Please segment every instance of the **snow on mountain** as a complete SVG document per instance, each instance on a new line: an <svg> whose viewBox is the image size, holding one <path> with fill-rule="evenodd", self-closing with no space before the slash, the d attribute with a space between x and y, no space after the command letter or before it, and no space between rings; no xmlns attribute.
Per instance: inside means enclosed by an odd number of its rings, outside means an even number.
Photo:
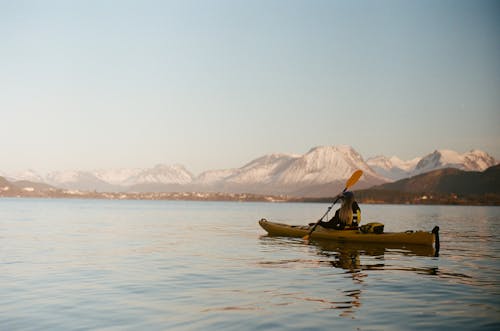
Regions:
<svg viewBox="0 0 500 331"><path fill-rule="evenodd" d="M381 155L370 158L366 161L369 166L376 172L381 175L389 179L393 180L397 180L408 177L417 164L422 158L416 158L406 161L394 156L390 158Z"/></svg>
<svg viewBox="0 0 500 331"><path fill-rule="evenodd" d="M114 185L124 185L131 178L136 176L144 170L139 168L121 168L117 169L105 169L97 170L93 171L94 175L99 179Z"/></svg>
<svg viewBox="0 0 500 331"><path fill-rule="evenodd" d="M256 159L239 169L239 171L227 179L229 182L243 184L253 184L257 183L262 184L274 182L281 173L289 167L291 163L300 157L300 156L284 154L270 154Z"/></svg>
<svg viewBox="0 0 500 331"><path fill-rule="evenodd" d="M46 182L57 187L85 190L107 191L112 190L119 191L124 190L128 186L143 184L189 184L193 179L193 175L182 165L158 165L153 168L145 169L136 168L128 169L127 168L89 171L58 171L49 173L45 178Z"/></svg>
<svg viewBox="0 0 500 331"><path fill-rule="evenodd" d="M197 177L195 181L196 184L206 185L213 184L222 184L226 183L233 184L256 184L270 183L277 174L293 160L300 157L300 156L288 154L277 153L275 154L265 155L252 161L240 168L234 169L230 169L212 170L204 172Z"/></svg>
<svg viewBox="0 0 500 331"><path fill-rule="evenodd" d="M390 158L383 156L377 156L367 160L368 165L379 174L394 181L412 176L447 167L456 168L467 171L483 171L497 163L495 159L485 152L478 150L473 150L469 152L461 154L455 151L443 149L444 150L437 150L420 158L416 158L406 161L400 159L394 156Z"/></svg>
<svg viewBox="0 0 500 331"><path fill-rule="evenodd" d="M54 184L73 183L79 181L80 178L84 177L89 174L88 173L81 171L70 170L68 171L55 171L51 172L46 175L45 180L49 183Z"/></svg>
<svg viewBox="0 0 500 331"><path fill-rule="evenodd" d="M446 167L453 167L468 171L482 171L496 164L496 160L483 151L475 150L462 154L448 150L438 150L423 157L406 161L394 156L390 158L379 156L371 158L365 162L360 154L349 145L337 145L335 146L321 146L313 148L303 155L297 155L277 153L263 156L253 160L240 168L205 171L195 178L183 165L158 165L152 168L130 168L84 171L56 171L43 175L31 170L4 177L14 180L27 180L35 182L43 182L61 188L91 191L123 191L132 190L140 192L149 191L212 191L242 193L251 193L290 194L299 196L325 196L339 192L348 178L357 169L363 170L363 175L353 188L355 190L369 187L375 185Z"/></svg>
<svg viewBox="0 0 500 331"><path fill-rule="evenodd" d="M345 180L357 169L361 169L364 173L363 180L368 181L373 180L383 182L387 181L372 170L364 161L360 154L355 151L352 147L345 145L339 145L337 146L322 146L313 148L307 153L301 157L296 159L282 172L277 180L283 184L295 184L300 183L319 184Z"/></svg>
<svg viewBox="0 0 500 331"><path fill-rule="evenodd" d="M362 157L352 147L341 145L339 146L322 146L314 148L304 155L278 154L270 154L256 159L238 169L222 170L206 172L200 175L197 180L198 183L211 183L223 181L227 184L278 185L322 184L346 179L357 169L363 170L365 175L380 182L385 182L384 178L378 175L364 162Z"/></svg>
<svg viewBox="0 0 500 331"><path fill-rule="evenodd" d="M220 183L226 179L236 174L239 170L237 169L220 169L218 170L209 170L202 173L195 179L196 184L201 185L213 185L219 183Z"/></svg>
<svg viewBox="0 0 500 331"><path fill-rule="evenodd" d="M492 166L498 164L497 160L487 153L483 151L477 150L472 150L469 152L464 154L464 161L465 169L473 171L483 171Z"/></svg>
<svg viewBox="0 0 500 331"><path fill-rule="evenodd" d="M391 156L393 157L388 158L384 156L378 156L367 159L367 163L368 165L382 169L389 170L395 168L400 169L404 171L409 171L413 169L420 160L422 158L416 158L406 161L401 159L396 156Z"/></svg>
<svg viewBox="0 0 500 331"><path fill-rule="evenodd" d="M20 181L22 180L36 182L44 182L44 180L43 176L36 171L31 169L29 169L24 171L15 173L9 175L5 174L6 175L2 177L6 177L8 180L15 181Z"/></svg>
<svg viewBox="0 0 500 331"><path fill-rule="evenodd" d="M117 190L117 188L111 184L96 177L92 172L84 171L77 171L72 170L68 171L56 171L48 173L44 178L44 182L45 182L56 187L68 189L73 189L85 191L106 191Z"/></svg>
<svg viewBox="0 0 500 331"><path fill-rule="evenodd" d="M420 174L434 170L449 167L456 168L467 171L482 171L496 164L496 160L488 154L482 151L474 150L461 154L455 151L449 150L437 150L425 156L420 160L411 172L412 175Z"/></svg>
<svg viewBox="0 0 500 331"><path fill-rule="evenodd" d="M180 165L158 165L153 168L147 169L142 170L125 180L122 184L128 185L132 185L148 183L161 184L187 184L192 182L194 177L184 166Z"/></svg>
<svg viewBox="0 0 500 331"><path fill-rule="evenodd" d="M277 154L266 155L250 162L241 168L235 169L212 171L203 173L194 181L199 184L211 184L213 189L225 191L254 193L293 194L297 192L305 196L312 196L326 193L335 194L355 170L361 169L365 172L358 187L370 186L388 181L377 174L364 162L362 157L350 146L340 145L338 146L322 146L313 148L305 155Z"/></svg>
<svg viewBox="0 0 500 331"><path fill-rule="evenodd" d="M421 157L417 157L409 160L403 160L395 156L394 156L389 159L391 163L392 163L394 167L401 169L405 171L410 171L410 170L415 168L416 164L421 160Z"/></svg>
<svg viewBox="0 0 500 331"><path fill-rule="evenodd" d="M183 165L158 165L153 168L145 169L119 169L88 171L62 171L49 173L45 176L44 181L56 187L92 191L119 191L132 190L136 191L153 190L192 190L255 193L290 194L299 192L305 196L328 194L334 194L343 188L345 181L355 170L360 169L364 171L364 175L356 185L357 189L386 182L387 180L373 171L364 161L360 154L355 151L352 147L344 145L315 147L303 155L297 155L278 153L263 156L253 160L240 168L206 171L195 178Z"/></svg>

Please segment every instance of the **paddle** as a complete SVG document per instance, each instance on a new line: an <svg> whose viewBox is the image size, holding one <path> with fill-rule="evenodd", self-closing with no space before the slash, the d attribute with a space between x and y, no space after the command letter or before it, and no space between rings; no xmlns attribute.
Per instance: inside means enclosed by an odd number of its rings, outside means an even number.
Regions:
<svg viewBox="0 0 500 331"><path fill-rule="evenodd" d="M329 206L327 210L323 216L316 222L307 235L302 238L305 240L309 240L310 237L316 228L323 219L329 212L335 204L340 198L342 194L346 192L348 188L349 188L355 184L363 174L362 170L356 170L347 181L344 190L340 193L332 204L333 205Z"/></svg>

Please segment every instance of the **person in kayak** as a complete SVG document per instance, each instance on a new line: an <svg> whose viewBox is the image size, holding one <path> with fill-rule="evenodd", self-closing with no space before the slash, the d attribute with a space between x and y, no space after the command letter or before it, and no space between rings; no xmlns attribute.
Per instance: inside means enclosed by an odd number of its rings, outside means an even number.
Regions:
<svg viewBox="0 0 500 331"><path fill-rule="evenodd" d="M342 200L341 207L336 211L334 216L330 220L326 222L320 221L318 225L327 228L339 230L342 230L346 228L352 229L353 228L357 228L361 220L361 212L360 208L358 204L354 199L354 195L351 191L346 191L337 198Z"/></svg>

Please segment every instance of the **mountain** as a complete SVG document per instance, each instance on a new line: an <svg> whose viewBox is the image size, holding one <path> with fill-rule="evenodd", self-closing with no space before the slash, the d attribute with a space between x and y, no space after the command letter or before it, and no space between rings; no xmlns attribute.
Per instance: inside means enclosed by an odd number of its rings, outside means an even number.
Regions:
<svg viewBox="0 0 500 331"><path fill-rule="evenodd" d="M469 194L467 195L480 194L500 194L500 165L496 165L481 172L475 171L466 171L454 168L446 168L436 170L391 183L384 184L373 188L379 190L386 190L403 192L424 193Z"/></svg>
<svg viewBox="0 0 500 331"><path fill-rule="evenodd" d="M38 182L34 182L23 180L19 181L16 181L12 183L14 185L21 190L34 192L35 191L41 192L48 191L54 191L57 189L56 188L52 186L45 183Z"/></svg>
<svg viewBox="0 0 500 331"><path fill-rule="evenodd" d="M122 188L118 185L111 184L97 177L94 173L86 171L58 171L47 174L44 181L51 185L61 188L73 190L90 191L120 191Z"/></svg>
<svg viewBox="0 0 500 331"><path fill-rule="evenodd" d="M254 160L239 169L229 177L227 179L228 182L242 184L252 184L256 183L263 184L275 182L277 177L291 165L296 160L301 157L296 155L280 154L270 154L272 155L267 155Z"/></svg>
<svg viewBox="0 0 500 331"><path fill-rule="evenodd" d="M314 186L336 183L341 185L337 188L343 187L347 178L357 169L363 170L364 174L356 185L359 188L372 186L376 183L382 183L388 181L373 171L365 162L359 153L355 151L352 147L344 145L338 146L323 146L314 148L301 157L293 161L278 177L277 182L284 185L299 186L309 185Z"/></svg>
<svg viewBox="0 0 500 331"><path fill-rule="evenodd" d="M350 146L346 145L314 147L303 155L278 153L266 155L255 159L239 168L204 171L199 176L195 176L182 165L167 165L161 164L151 168L132 168L106 169L87 171L57 171L42 175L32 170L5 177L11 181L28 180L32 182L44 182L55 187L72 190L106 192L211 192L267 194L276 195L285 194L293 196L309 197L328 196L341 192L347 178L357 169L363 170L364 174L353 189L358 190L439 169L450 167L470 171L482 171L496 163L494 158L482 151L475 150L462 154L447 150L437 150L423 157L406 161L394 156L390 158L379 156L369 159L365 162L362 156Z"/></svg>
<svg viewBox="0 0 500 331"><path fill-rule="evenodd" d="M417 204L466 205L491 205L496 206L500 205L500 165L496 165L483 171L466 171L455 168L445 168L436 170L394 182L384 184L367 189L356 191L356 199L361 203Z"/></svg>
<svg viewBox="0 0 500 331"><path fill-rule="evenodd" d="M96 170L92 172L94 176L98 179L113 185L119 185L136 184L130 178L136 177L142 172L146 170L138 168L120 168L118 169L104 169Z"/></svg>
<svg viewBox="0 0 500 331"><path fill-rule="evenodd" d="M256 159L238 169L212 171L203 173L194 182L196 189L209 188L224 192L241 192L273 194L288 194L298 196L311 196L334 195L343 188L345 181L356 169L364 170L364 175L356 185L360 188L387 182L385 178L375 173L364 161L360 154L355 151L352 147L343 145L337 146L322 146L313 148L304 155L274 154L264 156Z"/></svg>
<svg viewBox="0 0 500 331"><path fill-rule="evenodd" d="M18 194L22 191L5 178L0 176L0 196L10 196Z"/></svg>
<svg viewBox="0 0 500 331"><path fill-rule="evenodd" d="M32 169L29 169L24 171L15 173L10 175L4 174L2 175L7 179L11 181L16 181L23 180L35 182L44 182L44 180L43 176L36 171Z"/></svg>
<svg viewBox="0 0 500 331"><path fill-rule="evenodd" d="M485 152L477 150L473 150L463 154L449 150L437 150L421 159L412 171L412 175L420 174L434 170L451 167L466 171L483 171L489 167L493 166L497 163L496 160Z"/></svg>
<svg viewBox="0 0 500 331"><path fill-rule="evenodd" d="M153 168L143 169L119 169L109 170L53 172L44 177L46 182L57 187L75 190L110 192L164 192L185 191L268 194L287 194L297 196L318 196L333 195L342 190L346 180L355 170L360 169L364 171L364 175L356 185L357 189L387 182L385 178L374 172L364 161L361 155L350 146L340 145L338 146L322 146L313 148L304 155L297 155L278 153L263 156L253 160L240 168L205 171L196 177L192 174L182 165L158 165Z"/></svg>
<svg viewBox="0 0 500 331"><path fill-rule="evenodd" d="M224 192L229 192L233 191L237 192L244 191L252 192L260 190L267 191L273 191L276 183L276 179L283 170L287 168L290 164L301 156L286 154L270 154L258 158L252 161L240 168L235 169L215 170L203 172L194 180L194 186L200 190L212 190Z"/></svg>
<svg viewBox="0 0 500 331"><path fill-rule="evenodd" d="M397 180L408 177L417 164L422 158L416 158L406 161L402 160L395 156L389 158L385 156L377 156L368 159L367 163L374 171L383 176L389 179L393 180Z"/></svg>
<svg viewBox="0 0 500 331"><path fill-rule="evenodd" d="M290 184L294 185L300 183L320 184L347 179L355 169L360 169L364 171L363 181L378 180L384 180L372 170L364 161L360 154L355 151L352 147L344 145L338 146L324 146L313 148L307 153L290 164L279 176L278 182L285 184Z"/></svg>
<svg viewBox="0 0 500 331"><path fill-rule="evenodd" d="M457 152L443 149L444 150L437 150L420 158L416 158L406 161L400 159L394 156L390 158L383 156L376 156L367 160L367 164L380 175L392 180L397 180L443 168L455 168L466 171L483 171L489 167L496 165L497 161L491 156L484 151L474 150L461 154Z"/></svg>
<svg viewBox="0 0 500 331"><path fill-rule="evenodd" d="M149 169L145 169L141 171L127 179L124 185L133 185L147 183L176 184L188 184L192 182L194 177L184 166L180 165L158 165L153 168Z"/></svg>
<svg viewBox="0 0 500 331"><path fill-rule="evenodd" d="M127 178L127 179L120 184L123 186L127 186L126 191L133 192L166 192L183 191L193 181L194 177L183 165L158 165L153 168L141 170Z"/></svg>
<svg viewBox="0 0 500 331"><path fill-rule="evenodd" d="M10 181L3 177L0 177L0 197L33 196L39 197L50 196L59 190L47 184L43 183L27 181L28 180L16 181Z"/></svg>
<svg viewBox="0 0 500 331"><path fill-rule="evenodd" d="M137 189L146 190L149 185L156 187L152 192L160 190L163 185L179 185L192 183L193 175L181 165L163 165L159 164L153 168L143 169L138 168L130 169L115 169L88 171L63 171L51 172L45 176L44 181L57 187L76 190L110 192L114 191L118 192L130 189Z"/></svg>
<svg viewBox="0 0 500 331"><path fill-rule="evenodd" d="M210 186L221 184L226 178L230 178L238 172L238 169L221 169L219 170L212 170L206 171L202 173L196 178L196 182L198 185L205 186L209 187Z"/></svg>

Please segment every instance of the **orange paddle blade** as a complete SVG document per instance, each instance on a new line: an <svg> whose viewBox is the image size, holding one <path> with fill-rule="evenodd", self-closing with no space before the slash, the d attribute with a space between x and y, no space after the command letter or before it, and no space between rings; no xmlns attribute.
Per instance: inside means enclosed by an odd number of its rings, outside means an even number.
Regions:
<svg viewBox="0 0 500 331"><path fill-rule="evenodd" d="M350 187L354 185L360 178L363 174L363 171L361 170L356 170L347 181L346 183L345 190L346 190Z"/></svg>

